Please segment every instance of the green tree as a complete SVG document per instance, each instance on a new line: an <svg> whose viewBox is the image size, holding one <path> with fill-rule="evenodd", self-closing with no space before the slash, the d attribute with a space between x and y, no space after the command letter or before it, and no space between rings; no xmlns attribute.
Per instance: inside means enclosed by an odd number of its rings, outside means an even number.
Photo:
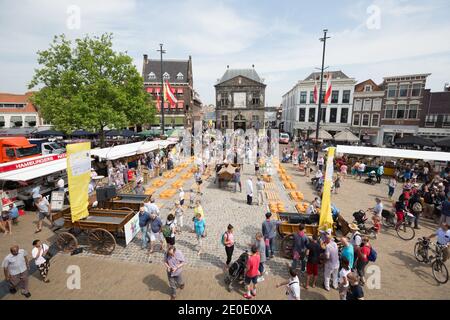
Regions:
<svg viewBox="0 0 450 320"><path fill-rule="evenodd" d="M120 129L128 126L149 124L153 122L155 113L155 106L150 95L143 90L143 79L132 62L132 58L123 53L118 53L112 49L112 34L106 34L91 38L87 36L81 39L76 39L74 44L63 35L53 37L53 42L47 50L38 51L38 66L28 88L43 87L31 97L33 103L39 107L42 117L57 129L69 134L78 129L82 129L94 131L100 133L101 145L104 146L104 139L105 127Z"/></svg>

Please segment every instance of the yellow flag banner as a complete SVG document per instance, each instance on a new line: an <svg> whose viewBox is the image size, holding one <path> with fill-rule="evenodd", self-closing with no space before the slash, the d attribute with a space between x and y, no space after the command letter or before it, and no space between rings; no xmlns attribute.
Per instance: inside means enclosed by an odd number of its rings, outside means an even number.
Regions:
<svg viewBox="0 0 450 320"><path fill-rule="evenodd" d="M77 221L86 217L89 215L88 210L88 188L91 177L91 165L90 146L90 142L84 142L86 143L67 144L67 163L68 185L72 222Z"/></svg>
<svg viewBox="0 0 450 320"><path fill-rule="evenodd" d="M335 147L329 147L328 150L326 166L326 171L324 177L324 182L322 198L320 215L319 226L319 230L325 231L329 229L332 229L333 225L333 220L331 210L331 192L333 175L334 167L333 163L335 151Z"/></svg>

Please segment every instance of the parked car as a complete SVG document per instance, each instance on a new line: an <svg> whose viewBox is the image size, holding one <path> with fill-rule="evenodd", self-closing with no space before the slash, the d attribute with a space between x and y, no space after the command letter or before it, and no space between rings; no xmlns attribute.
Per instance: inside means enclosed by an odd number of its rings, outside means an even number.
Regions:
<svg viewBox="0 0 450 320"><path fill-rule="evenodd" d="M288 144L290 140L289 134L285 133L280 133L279 142L281 144Z"/></svg>

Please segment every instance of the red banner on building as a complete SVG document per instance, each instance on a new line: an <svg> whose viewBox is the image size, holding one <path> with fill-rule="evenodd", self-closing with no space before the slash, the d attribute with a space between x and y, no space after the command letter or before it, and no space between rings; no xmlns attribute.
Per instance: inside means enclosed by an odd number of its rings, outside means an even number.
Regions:
<svg viewBox="0 0 450 320"><path fill-rule="evenodd" d="M11 171L41 164L61 159L66 158L66 154L64 152L63 154L59 154L55 155L47 156L36 158L32 158L10 164L6 164L2 166L0 166L0 173Z"/></svg>

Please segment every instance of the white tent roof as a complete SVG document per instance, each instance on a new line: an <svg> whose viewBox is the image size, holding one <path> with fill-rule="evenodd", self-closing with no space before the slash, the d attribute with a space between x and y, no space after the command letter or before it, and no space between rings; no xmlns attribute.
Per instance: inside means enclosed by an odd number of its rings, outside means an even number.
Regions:
<svg viewBox="0 0 450 320"><path fill-rule="evenodd" d="M329 140L333 139L333 136L328 132L322 129L319 129L319 132L318 139L323 140ZM316 131L313 131L309 136L310 139L315 139L316 135Z"/></svg>
<svg viewBox="0 0 450 320"><path fill-rule="evenodd" d="M19 181L26 181L34 179L39 177L44 176L60 171L66 170L67 166L67 160L68 159L64 158L24 168L1 173L0 174L0 180Z"/></svg>
<svg viewBox="0 0 450 320"><path fill-rule="evenodd" d="M337 133L334 137L335 142L336 141L356 142L361 140L357 137L351 132L347 130Z"/></svg>
<svg viewBox="0 0 450 320"><path fill-rule="evenodd" d="M370 156L388 157L395 158L421 159L423 160L446 161L450 161L450 152L440 152L428 151L412 150L402 149L384 148L368 147L354 146L338 145L336 149L336 153L344 154L342 153L350 154Z"/></svg>
<svg viewBox="0 0 450 320"><path fill-rule="evenodd" d="M163 149L172 144L176 144L176 142L164 140L159 140L155 141L145 141L128 144L120 145L112 147L99 149L95 149L91 150L91 155L99 157L102 160L114 160L139 154L141 154L159 149Z"/></svg>

